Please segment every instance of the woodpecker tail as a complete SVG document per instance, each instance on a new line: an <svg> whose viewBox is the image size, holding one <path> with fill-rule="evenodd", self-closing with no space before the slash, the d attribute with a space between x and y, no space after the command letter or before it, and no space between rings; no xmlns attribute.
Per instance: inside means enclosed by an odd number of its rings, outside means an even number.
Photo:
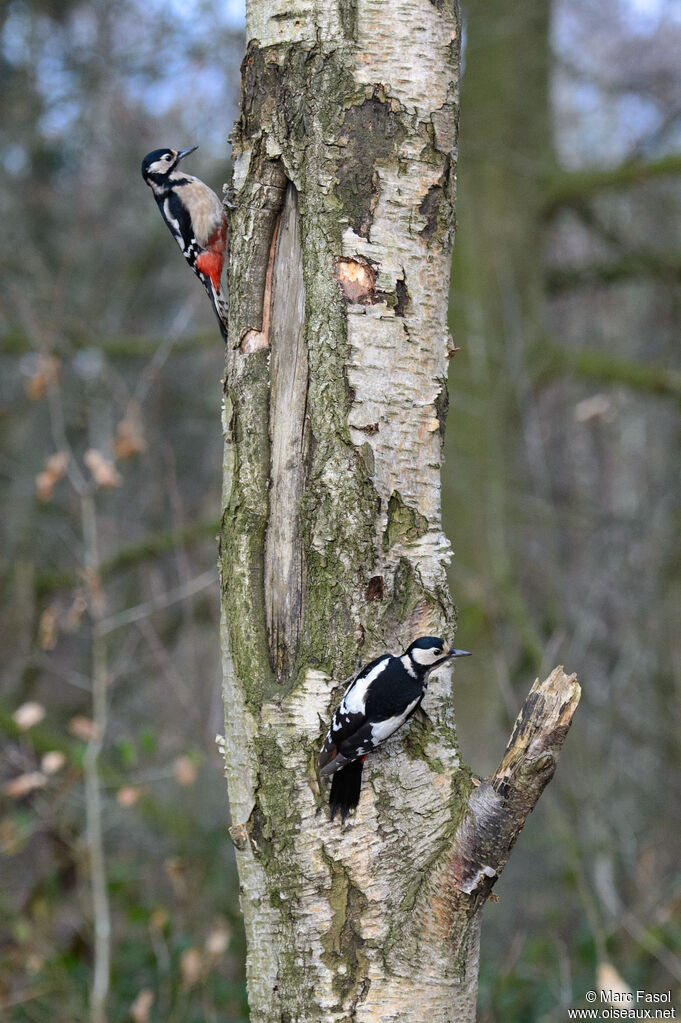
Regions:
<svg viewBox="0 0 681 1023"><path fill-rule="evenodd" d="M217 292L210 282L205 290L207 290L217 317L223 341L227 342L228 338L227 328L228 318L228 314L227 303L223 297L221 292Z"/></svg>
<svg viewBox="0 0 681 1023"><path fill-rule="evenodd" d="M337 812L340 812L341 819L344 823L350 811L356 808L359 804L364 757L351 762L348 766L337 771L333 774L329 798L330 814L330 819L333 820Z"/></svg>

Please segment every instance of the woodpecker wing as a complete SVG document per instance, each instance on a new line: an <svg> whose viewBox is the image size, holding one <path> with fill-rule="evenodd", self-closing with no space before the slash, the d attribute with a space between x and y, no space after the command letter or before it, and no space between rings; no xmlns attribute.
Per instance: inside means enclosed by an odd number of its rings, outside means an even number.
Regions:
<svg viewBox="0 0 681 1023"><path fill-rule="evenodd" d="M415 711L422 699L423 692L409 702L406 706L402 705L399 711L389 717L377 720L374 716L365 719L364 723L353 733L340 742L337 755L328 766L326 772L328 774L334 773L346 764L365 757L402 727Z"/></svg>
<svg viewBox="0 0 681 1023"><path fill-rule="evenodd" d="M360 729L366 722L365 705L368 688L373 680L385 670L393 658L389 655L376 659L365 666L348 687L339 706L335 712L318 760L318 766L322 776L329 775L349 761L343 757L337 766L335 762L341 744Z"/></svg>
<svg viewBox="0 0 681 1023"><path fill-rule="evenodd" d="M399 658L390 656L381 658L367 666L347 691L334 717L319 759L320 775L324 777L334 774L350 763L364 757L398 730L414 712L423 698L424 690L410 678Z"/></svg>
<svg viewBox="0 0 681 1023"><path fill-rule="evenodd" d="M187 174L183 179L174 186L174 191L182 204L189 212L191 219L191 227L193 236L201 248L208 248L215 234L224 224L224 211L221 203L214 191L201 180Z"/></svg>

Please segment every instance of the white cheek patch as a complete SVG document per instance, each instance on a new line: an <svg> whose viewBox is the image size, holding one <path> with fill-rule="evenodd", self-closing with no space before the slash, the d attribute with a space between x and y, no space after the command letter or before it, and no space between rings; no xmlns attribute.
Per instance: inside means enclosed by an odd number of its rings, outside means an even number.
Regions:
<svg viewBox="0 0 681 1023"><path fill-rule="evenodd" d="M436 648L422 649L417 648L412 651L412 658L419 664L423 666L428 666L433 664L440 658L442 651Z"/></svg>

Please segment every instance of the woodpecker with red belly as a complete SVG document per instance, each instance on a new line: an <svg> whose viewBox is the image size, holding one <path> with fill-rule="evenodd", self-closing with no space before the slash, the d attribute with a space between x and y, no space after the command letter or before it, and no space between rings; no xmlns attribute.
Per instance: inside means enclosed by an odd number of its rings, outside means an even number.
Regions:
<svg viewBox="0 0 681 1023"><path fill-rule="evenodd" d="M427 636L416 639L401 656L385 655L371 662L363 668L347 689L334 715L318 760L319 777L332 779L329 802L331 821L339 811L342 821L359 803L363 765L367 755L402 727L418 708L426 692L429 674L452 658L471 655L468 651L453 649L441 638Z"/></svg>
<svg viewBox="0 0 681 1023"><path fill-rule="evenodd" d="M199 179L179 169L179 162L199 147L193 146L179 151L167 148L154 150L145 157L142 163L142 178L151 188L164 220L186 259L205 287L218 319L223 339L227 341L227 305L221 290L221 278L225 255L227 236L226 218L223 205L212 189Z"/></svg>

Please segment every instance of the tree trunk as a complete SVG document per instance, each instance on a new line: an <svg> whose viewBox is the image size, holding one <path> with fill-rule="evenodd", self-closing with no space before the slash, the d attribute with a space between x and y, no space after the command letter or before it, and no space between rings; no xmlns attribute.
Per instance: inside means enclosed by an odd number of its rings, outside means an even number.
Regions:
<svg viewBox="0 0 681 1023"><path fill-rule="evenodd" d="M297 9L279 0L252 0L248 5L241 116L234 135L235 193L229 275L229 335L225 400L225 508L221 535L226 719L225 760L247 938L249 999L253 1021L471 1021L475 1015L480 911L524 820L549 777L577 700L579 688L559 670L534 691L497 775L477 788L460 762L454 728L450 673L443 671L432 681L421 712L399 736L367 761L360 807L346 826L328 822L328 788L316 778L315 761L333 709L357 664L427 633L453 638L455 620L444 572L451 551L441 529L440 474L449 339L446 322L453 221L459 18L450 0L409 0L397 9L385 1L313 0Z"/></svg>

